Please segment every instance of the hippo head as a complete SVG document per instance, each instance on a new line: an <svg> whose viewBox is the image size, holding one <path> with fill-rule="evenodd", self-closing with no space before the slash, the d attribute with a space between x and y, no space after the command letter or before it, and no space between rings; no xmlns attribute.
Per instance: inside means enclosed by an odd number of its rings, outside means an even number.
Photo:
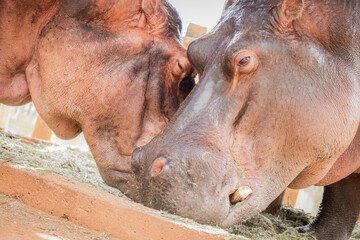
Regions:
<svg viewBox="0 0 360 240"><path fill-rule="evenodd" d="M165 0L99 1L88 0L72 1L63 0L58 6L56 12L39 32L33 56L23 75L33 101L39 113L55 134L64 139L71 139L83 131L104 180L110 185L126 190L132 184L127 184L130 178L130 162L132 151L137 147L145 144L163 129L194 85L193 70L186 56L186 51L181 42L181 21L175 9Z"/></svg>
<svg viewBox="0 0 360 240"><path fill-rule="evenodd" d="M199 82L180 108L166 129L145 146L134 151L132 165L137 179L138 191L132 197L146 205L195 219L200 222L228 226L247 219L262 211L289 185L295 188L304 188L321 180L337 158L349 145L357 131L359 111L358 85L356 81L356 72L349 68L350 50L336 45L333 29L323 29L326 19L319 10L319 4L294 0L276 0L266 1L240 0L235 3L229 0L219 23L210 33L195 41L188 48L188 58L201 75ZM341 51L342 58L334 58L334 51Z"/></svg>

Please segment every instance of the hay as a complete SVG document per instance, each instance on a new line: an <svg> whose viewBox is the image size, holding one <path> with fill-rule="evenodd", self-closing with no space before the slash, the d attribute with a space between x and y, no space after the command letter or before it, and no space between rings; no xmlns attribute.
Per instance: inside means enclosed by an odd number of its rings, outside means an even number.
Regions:
<svg viewBox="0 0 360 240"><path fill-rule="evenodd" d="M62 146L44 141L40 141L36 143L22 139L0 128L0 159L4 161L8 161L14 164L16 167L29 169L39 174L48 174L50 173L64 176L75 181L83 183L110 193L114 195L126 198L120 191L105 184L100 175L95 162L90 152L83 151L73 148Z"/></svg>
<svg viewBox="0 0 360 240"><path fill-rule="evenodd" d="M306 237L301 235L297 232L296 227L303 226L311 222L310 217L302 210L297 209L290 207L284 206L274 215L265 213L259 214L243 224L237 225L228 229L229 232L233 234L239 234L249 238L258 240L267 239L273 239L284 240L293 239L299 240L316 239L309 236Z"/></svg>
<svg viewBox="0 0 360 240"><path fill-rule="evenodd" d="M36 143L22 139L0 128L0 160L12 162L16 167L29 169L40 174L57 174L102 190L110 193L114 195L126 198L120 191L106 185L102 179L99 173L92 155L88 152L81 151L77 149L66 147L43 141ZM244 239L241 236L256 240L302 240L313 239L315 238L302 236L296 231L295 227L306 225L311 221L310 217L301 210L290 207L284 207L273 215L264 213L259 214L246 222L242 224L226 229L231 234L230 239L236 239L235 235L240 235L238 239ZM198 225L191 220L163 212L159 210L158 214L170 219L194 225ZM358 223L355 227L351 240L360 239L360 224ZM0 197L6 197L1 194Z"/></svg>

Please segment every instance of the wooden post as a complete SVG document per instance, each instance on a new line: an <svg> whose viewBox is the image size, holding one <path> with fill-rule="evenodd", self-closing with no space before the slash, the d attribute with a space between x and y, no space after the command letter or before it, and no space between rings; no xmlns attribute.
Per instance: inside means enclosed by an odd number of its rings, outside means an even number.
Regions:
<svg viewBox="0 0 360 240"><path fill-rule="evenodd" d="M187 48L190 43L197 38L198 38L206 34L207 32L207 28L205 27L203 27L193 23L190 23L187 30L186 35L183 39L184 46Z"/></svg>
<svg viewBox="0 0 360 240"><path fill-rule="evenodd" d="M51 130L40 116L38 116L36 122L34 131L32 135L32 138L36 138L46 140L50 140L52 134Z"/></svg>
<svg viewBox="0 0 360 240"><path fill-rule="evenodd" d="M283 200L283 204L286 205L288 205L295 206L299 190L295 190L291 189L288 188L285 193Z"/></svg>
<svg viewBox="0 0 360 240"><path fill-rule="evenodd" d="M11 107L1 104L0 105L0 128L6 128L7 122L8 121L9 109Z"/></svg>

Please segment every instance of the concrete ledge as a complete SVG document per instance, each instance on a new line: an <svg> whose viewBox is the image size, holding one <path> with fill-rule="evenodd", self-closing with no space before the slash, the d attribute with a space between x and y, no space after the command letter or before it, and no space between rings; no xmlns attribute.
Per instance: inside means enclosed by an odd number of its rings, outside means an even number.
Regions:
<svg viewBox="0 0 360 240"><path fill-rule="evenodd" d="M116 237L122 239L173 239L171 240L184 239L200 240L207 239L235 239L226 232L221 229L214 228L204 229L197 226L169 219L158 215L157 211L112 195L94 188L75 182L63 177L50 174L46 175L39 175L24 169L15 168L10 163L4 163L0 161L0 193L20 200L30 206L59 217L66 218L74 223L96 231L109 233L111 237ZM236 237L236 239L243 239L240 237Z"/></svg>

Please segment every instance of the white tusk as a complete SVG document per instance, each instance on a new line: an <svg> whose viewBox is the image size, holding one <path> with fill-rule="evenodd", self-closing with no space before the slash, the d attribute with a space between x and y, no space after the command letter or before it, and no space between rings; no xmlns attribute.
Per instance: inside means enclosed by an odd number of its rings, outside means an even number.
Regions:
<svg viewBox="0 0 360 240"><path fill-rule="evenodd" d="M241 201L245 200L252 192L252 189L250 187L246 186L241 186L231 195L230 200L231 203L234 204Z"/></svg>

